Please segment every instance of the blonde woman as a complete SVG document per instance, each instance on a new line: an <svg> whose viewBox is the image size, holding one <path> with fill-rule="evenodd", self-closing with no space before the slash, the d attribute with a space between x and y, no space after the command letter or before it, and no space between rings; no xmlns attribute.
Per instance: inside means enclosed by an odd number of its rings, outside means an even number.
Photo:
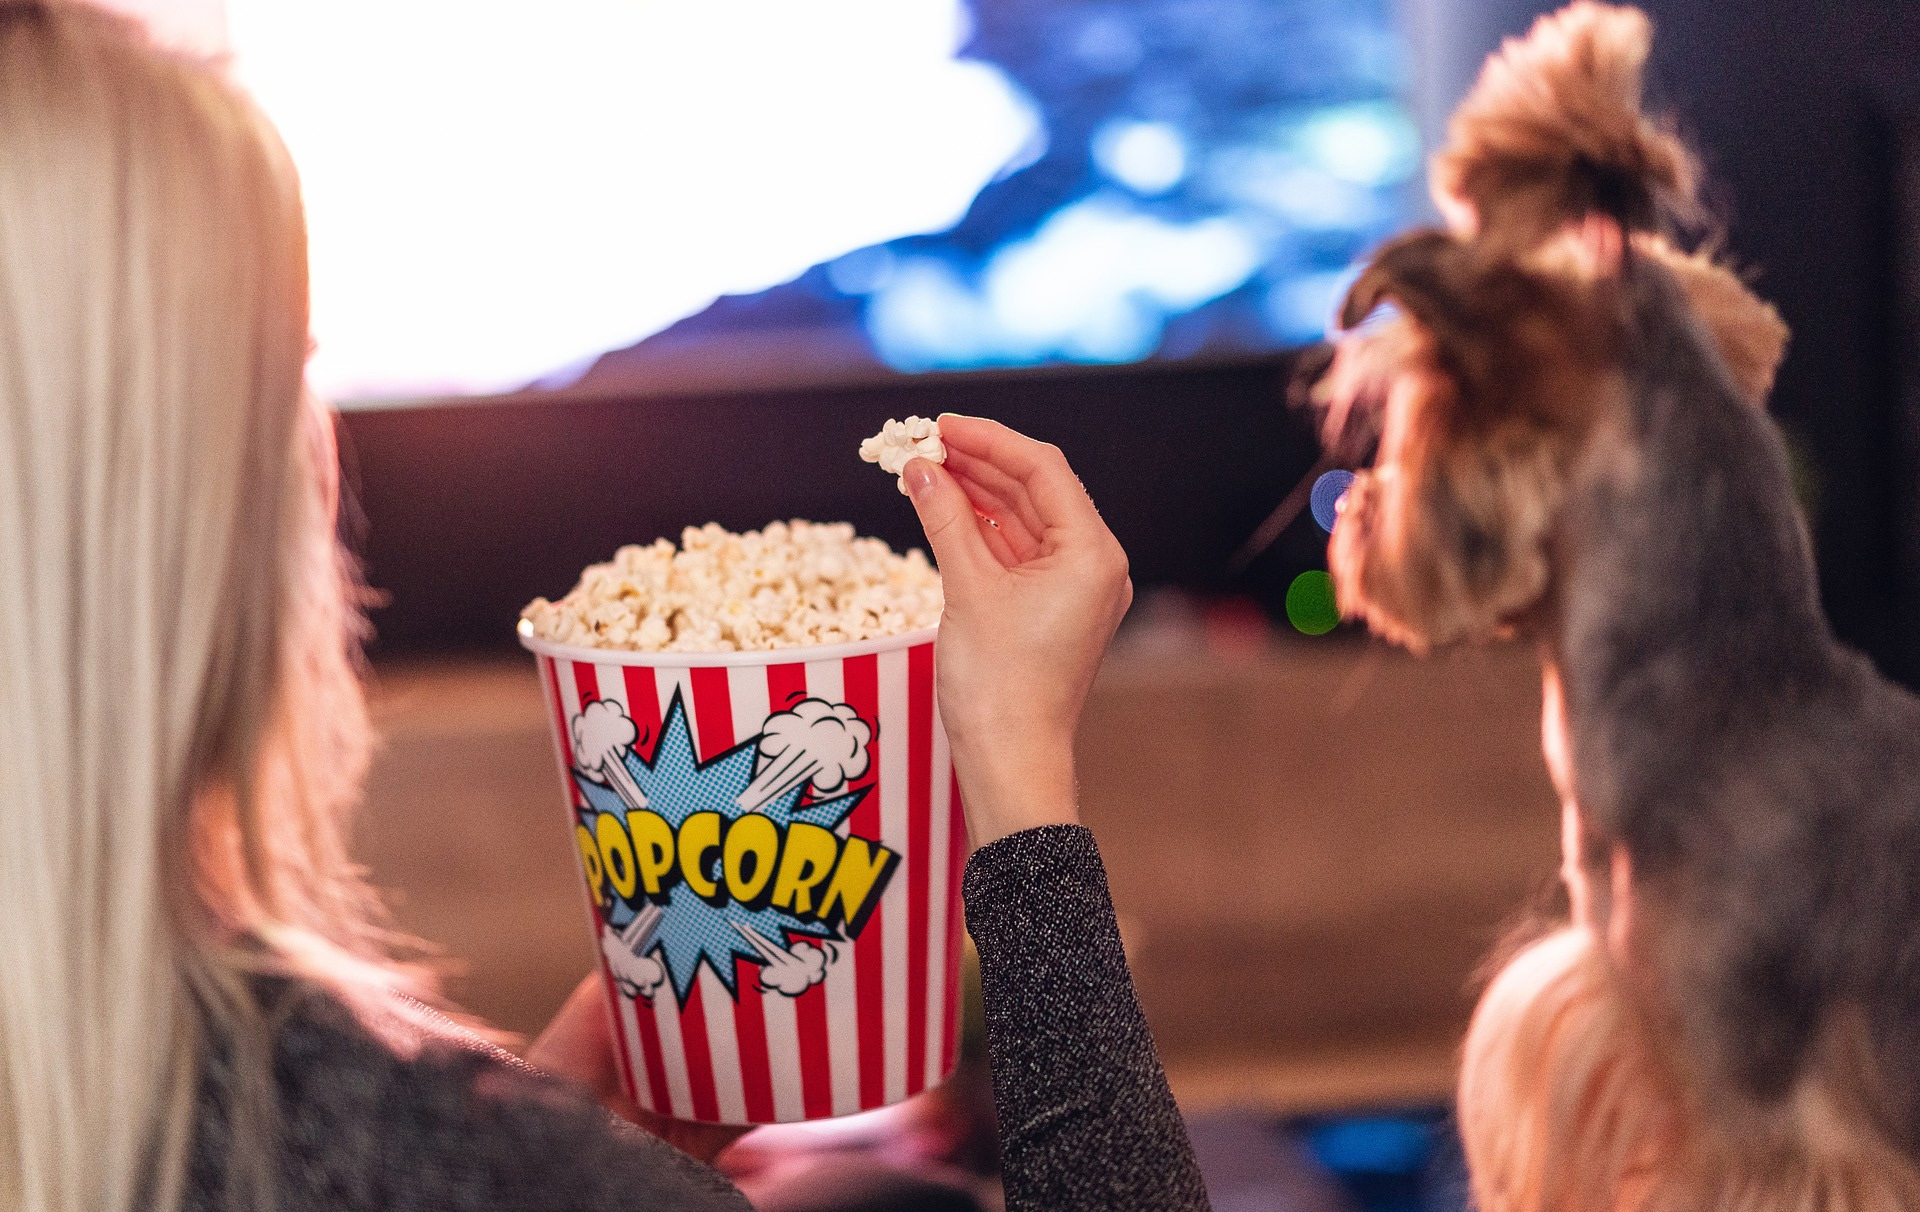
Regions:
<svg viewBox="0 0 1920 1212"><path fill-rule="evenodd" d="M746 1210L746 1200L707 1164L617 1120L587 1094L613 1085L603 999L590 976L522 1063L432 1010L429 982L390 959L377 904L347 855L344 824L367 760L368 727L356 674L354 585L335 543L337 468L330 417L303 389L308 312L304 224L296 176L274 131L210 65L153 49L134 24L63 0L0 0L0 1209L19 1212L593 1209ZM1172 1114L1137 1008L1105 1040L1130 1092L1112 1108ZM1124 582L1124 562L1081 495L1063 567L1088 566L1102 592ZM667 1139L708 1158L734 1133L652 1122ZM1098 630L1055 656L1094 662L1119 616L1110 608ZM1044 687L1036 706L1070 725L1078 707ZM1014 816L977 817L984 838ZM1046 895L1009 871L1013 894ZM1197 1190L1189 1155L1173 1170Z"/></svg>
<svg viewBox="0 0 1920 1212"><path fill-rule="evenodd" d="M572 1087L538 1076L406 995L429 993L419 975L387 960L374 899L346 855L343 822L367 759L368 729L352 659L358 620L334 537L336 472L330 416L302 391L308 336L304 224L295 173L267 122L208 66L152 50L134 25L76 5L0 0L0 1208L22 1212L113 1212L133 1208L747 1208L717 1172L614 1119Z"/></svg>

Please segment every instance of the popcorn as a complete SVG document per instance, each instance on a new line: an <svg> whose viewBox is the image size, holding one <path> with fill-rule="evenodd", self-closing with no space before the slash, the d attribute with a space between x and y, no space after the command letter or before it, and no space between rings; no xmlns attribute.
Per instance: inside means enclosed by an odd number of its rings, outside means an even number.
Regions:
<svg viewBox="0 0 1920 1212"><path fill-rule="evenodd" d="M878 464L885 471L898 477L898 489L904 495L909 492L902 472L905 464L913 458L923 458L935 463L945 463L946 452L937 421L910 415L905 421L888 420L879 434L864 440L859 449L860 457L865 461Z"/></svg>
<svg viewBox="0 0 1920 1212"><path fill-rule="evenodd" d="M668 539L621 548L609 562L588 566L574 589L557 602L537 598L522 611L522 632L555 643L587 647L660 652L719 652L774 649L855 642L936 627L944 604L940 578L920 549L897 554L882 540L856 537L852 526L794 520L738 535L712 524L685 529L678 547Z"/></svg>

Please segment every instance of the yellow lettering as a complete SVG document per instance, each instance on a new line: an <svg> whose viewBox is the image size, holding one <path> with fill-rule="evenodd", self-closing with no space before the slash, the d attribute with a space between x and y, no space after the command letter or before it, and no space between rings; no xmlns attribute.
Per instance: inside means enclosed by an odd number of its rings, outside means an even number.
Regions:
<svg viewBox="0 0 1920 1212"><path fill-rule="evenodd" d="M734 821L727 830L723 851L723 868L729 896L750 908L767 888L774 876L780 845L779 831L772 821L760 814L749 814Z"/></svg>
<svg viewBox="0 0 1920 1212"><path fill-rule="evenodd" d="M715 880L709 876L705 857L720 846L722 817L716 812L699 812L690 816L681 824L678 836L678 855L681 874L690 888L705 900L714 901L720 896Z"/></svg>
<svg viewBox="0 0 1920 1212"><path fill-rule="evenodd" d="M851 836L846 841L819 910L820 919L832 925L836 918L845 922L849 934L858 934L879 899L879 895L898 860L898 855L861 837Z"/></svg>
<svg viewBox="0 0 1920 1212"><path fill-rule="evenodd" d="M596 818L595 835L600 856L607 879L621 898L632 898L636 886L636 870L631 842L619 817L609 813L600 813Z"/></svg>
<svg viewBox="0 0 1920 1212"><path fill-rule="evenodd" d="M812 824L796 823L789 827L771 899L771 904L797 915L804 916L813 913L814 890L830 875L838 852L839 840L831 831Z"/></svg>
<svg viewBox="0 0 1920 1212"><path fill-rule="evenodd" d="M633 843L640 885L648 895L657 895L673 883L675 844L672 828L664 818L653 812L633 811L626 814L626 820Z"/></svg>
<svg viewBox="0 0 1920 1212"><path fill-rule="evenodd" d="M714 811L693 813L675 830L666 818L650 810L627 811L624 817L598 812L590 824L578 824L574 833L587 883L599 903L614 897L630 902L642 895L659 899L682 880L694 894L718 906L732 899L752 909L773 907L858 934L871 916L901 859L897 853L858 835L843 839L827 828L802 822L783 827L761 814L748 814L730 822Z"/></svg>
<svg viewBox="0 0 1920 1212"><path fill-rule="evenodd" d="M604 887L605 873L593 832L583 824L576 824L576 841L580 854L584 875L596 902L604 900Z"/></svg>

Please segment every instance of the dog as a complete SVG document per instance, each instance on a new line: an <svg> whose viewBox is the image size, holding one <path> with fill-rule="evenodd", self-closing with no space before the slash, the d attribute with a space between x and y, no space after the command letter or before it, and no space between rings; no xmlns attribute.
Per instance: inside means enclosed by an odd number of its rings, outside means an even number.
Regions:
<svg viewBox="0 0 1920 1212"><path fill-rule="evenodd" d="M1455 115L1429 178L1445 227L1411 232L1378 249L1345 298L1333 365L1312 386L1330 447L1376 451L1343 500L1328 555L1342 612L1416 652L1454 642L1520 635L1535 643L1564 704L1579 852L1598 918L1616 925L1614 965L1692 1116L1733 1154L1758 1159L1782 1139L1818 1150L1822 1130L1883 1142L1910 1166L1920 1160L1920 703L1834 638L1819 606L1812 545L1792 487L1785 444L1763 407L1788 336L1780 317L1711 252L1683 252L1676 236L1700 225L1697 164L1670 128L1643 113L1641 92L1651 24L1637 11L1580 0L1498 53ZM1809 1090L1828 1112L1824 1127L1809 1120Z"/></svg>

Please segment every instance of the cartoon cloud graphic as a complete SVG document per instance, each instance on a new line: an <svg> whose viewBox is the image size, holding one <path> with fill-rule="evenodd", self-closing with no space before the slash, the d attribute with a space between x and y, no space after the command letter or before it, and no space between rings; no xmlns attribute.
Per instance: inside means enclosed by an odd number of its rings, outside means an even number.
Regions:
<svg viewBox="0 0 1920 1212"><path fill-rule="evenodd" d="M664 915L658 905L644 905L627 928L617 932L603 927L600 946L615 982L628 997L651 996L666 980L666 968L660 960L645 954L655 940Z"/></svg>
<svg viewBox="0 0 1920 1212"><path fill-rule="evenodd" d="M648 801L625 765L625 757L638 741L638 728L619 703L611 700L590 701L573 719L571 727L576 760L583 774L595 782L611 787L632 811L647 808Z"/></svg>
<svg viewBox="0 0 1920 1212"><path fill-rule="evenodd" d="M767 718L760 737L754 777L735 802L746 811L758 811L770 802L810 781L817 795L836 795L867 772L872 730L850 705L809 698Z"/></svg>
<svg viewBox="0 0 1920 1212"><path fill-rule="evenodd" d="M790 949L784 949L763 937L756 930L737 922L729 922L733 927L765 960L759 983L764 991L777 992L791 998L800 996L809 988L823 980L832 955L820 946L802 941Z"/></svg>

